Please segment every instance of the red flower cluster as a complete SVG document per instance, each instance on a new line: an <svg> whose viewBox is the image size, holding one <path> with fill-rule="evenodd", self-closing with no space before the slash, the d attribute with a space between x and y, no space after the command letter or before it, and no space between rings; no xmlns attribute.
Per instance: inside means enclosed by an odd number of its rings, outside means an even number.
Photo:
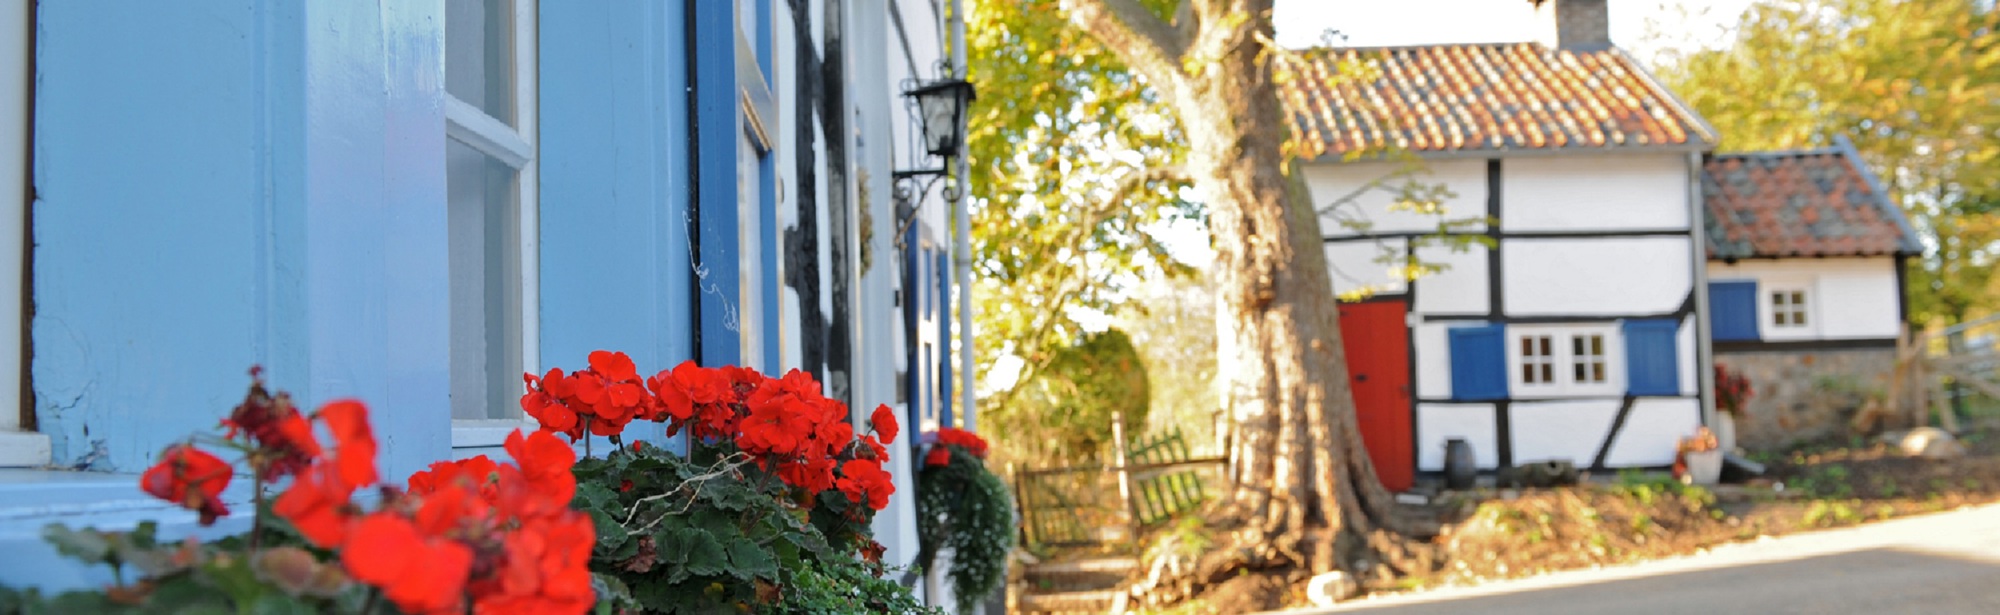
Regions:
<svg viewBox="0 0 2000 615"><path fill-rule="evenodd" d="M245 401L220 423L227 428L225 439L236 439L240 435L246 436L256 452L248 460L259 479L268 481L295 474L307 467L321 452L309 422L298 411L288 395L280 394L274 397L264 387L260 377L261 368L252 368L253 382Z"/></svg>
<svg viewBox="0 0 2000 615"><path fill-rule="evenodd" d="M515 464L498 464L485 457L435 464L409 478L407 492L383 485L381 507L369 513L351 501L355 490L377 484L377 443L363 403L346 399L322 406L310 420L300 415L283 393L272 396L257 382L244 402L224 422L230 439L249 450L248 460L259 482L294 475L295 481L271 504L273 513L288 520L310 543L337 552L348 577L377 588L404 613L420 614L473 612L483 614L582 613L595 602L587 562L596 537L590 517L569 507L576 490L573 449L549 433L513 434L504 445ZM141 478L141 488L154 495L201 512L204 525L227 513L219 498L233 471L228 463L190 445L175 445ZM312 422L321 422L334 441L329 455L313 435Z"/></svg>
<svg viewBox="0 0 2000 615"><path fill-rule="evenodd" d="M870 419L875 433L857 438L844 403L824 397L819 382L797 369L775 379L743 367L703 368L689 361L644 379L642 388L628 356L599 350L590 355L591 368L564 377L559 368L542 377L525 376L528 389L521 402L525 411L539 421L543 431L563 433L576 440L584 431L575 417L590 417L589 433L615 437L633 418L665 422L670 436L685 431L698 442L728 442L752 458L760 468L775 475L785 484L815 494L838 488L851 502L864 502L873 510L883 510L894 487L882 465L888 458L885 443L893 441L899 429L888 407L878 408Z"/></svg>
<svg viewBox="0 0 2000 615"><path fill-rule="evenodd" d="M1721 363L1714 365L1714 376L1717 393L1717 404L1723 410L1741 414L1753 393L1751 381L1742 373L1731 370Z"/></svg>
<svg viewBox="0 0 2000 615"><path fill-rule="evenodd" d="M633 362L626 353L601 351L589 354L590 368L565 375L561 369L552 369L542 377L524 374L528 391L521 399L522 408L540 423L543 429L565 434L573 441L582 438L586 430L595 435L608 436L620 433L626 424L635 419L656 420L660 409L657 399L647 394L645 383L640 380Z"/></svg>
<svg viewBox="0 0 2000 615"><path fill-rule="evenodd" d="M925 458L926 465L935 466L949 465L951 456L948 447L957 447L974 456L983 459L988 451L988 443L973 432L954 428L947 427L937 430L935 438L935 444Z"/></svg>
<svg viewBox="0 0 2000 615"><path fill-rule="evenodd" d="M162 456L161 461L143 474L140 482L143 490L156 497L199 512L201 525L210 525L218 518L229 513L220 499L221 492L225 490L232 476L232 467L220 458L189 445L182 444L169 447Z"/></svg>
<svg viewBox="0 0 2000 615"><path fill-rule="evenodd" d="M512 434L504 446L517 465L501 465L483 456L460 461L440 462L410 477L404 493L385 486L383 505L375 512L363 512L349 501L355 489L375 484L374 441L364 408L356 401L330 403L318 413L339 441L333 458L319 460L274 502L273 512L287 519L314 545L339 551L343 565L354 579L379 587L402 611L413 613L460 613L469 599L475 613L583 612L594 602L587 565L595 534L589 517L568 507L577 487L571 471L576 456L569 446L549 433Z"/></svg>

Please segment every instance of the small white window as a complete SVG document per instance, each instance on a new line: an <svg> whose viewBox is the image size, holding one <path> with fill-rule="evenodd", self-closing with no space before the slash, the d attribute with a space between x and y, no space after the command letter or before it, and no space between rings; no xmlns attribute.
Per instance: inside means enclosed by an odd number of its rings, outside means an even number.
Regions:
<svg viewBox="0 0 2000 615"><path fill-rule="evenodd" d="M1600 333L1570 335L1571 351L1572 381L1579 384L1604 384L1608 378L1608 371L1606 363L1605 336Z"/></svg>
<svg viewBox="0 0 2000 615"><path fill-rule="evenodd" d="M1566 324L1562 325L1522 325L1508 327L1512 353L1509 368L1514 375L1513 388L1516 397L1560 397L1616 395L1623 385L1620 360L1622 348L1614 326L1598 324Z"/></svg>
<svg viewBox="0 0 2000 615"><path fill-rule="evenodd" d="M1769 293L1773 325L1777 327L1804 327L1809 326L1807 296L1803 289L1774 289Z"/></svg>
<svg viewBox="0 0 2000 615"><path fill-rule="evenodd" d="M520 420L521 373L536 371L538 350L538 261L536 39L535 0L447 0L445 7L445 68L446 168L450 289L450 382L452 417L461 420L499 419Z"/></svg>
<svg viewBox="0 0 2000 615"><path fill-rule="evenodd" d="M1551 335L1525 335L1519 339L1520 373L1520 382L1525 385L1555 385L1555 355Z"/></svg>

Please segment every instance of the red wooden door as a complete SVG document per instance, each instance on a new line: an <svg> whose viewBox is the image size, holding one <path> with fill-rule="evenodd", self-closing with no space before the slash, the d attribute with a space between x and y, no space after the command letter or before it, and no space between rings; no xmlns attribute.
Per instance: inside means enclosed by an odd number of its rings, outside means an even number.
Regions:
<svg viewBox="0 0 2000 615"><path fill-rule="evenodd" d="M1358 418L1358 426L1379 478L1391 491L1406 491L1414 485L1414 468L1412 414L1409 381L1410 358L1405 302L1392 300L1341 304L1339 321Z"/></svg>

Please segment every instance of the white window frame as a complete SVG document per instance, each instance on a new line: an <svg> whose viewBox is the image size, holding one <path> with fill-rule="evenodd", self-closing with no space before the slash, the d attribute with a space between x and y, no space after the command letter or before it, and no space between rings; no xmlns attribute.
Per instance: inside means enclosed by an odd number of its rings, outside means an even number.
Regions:
<svg viewBox="0 0 2000 615"><path fill-rule="evenodd" d="M516 169L515 185L519 216L520 321L521 372L539 373L539 333L538 80L538 0L513 0L514 76L514 126L444 91L445 135ZM533 424L524 411L513 418L489 419L453 419L453 448L498 447L514 429Z"/></svg>
<svg viewBox="0 0 2000 615"><path fill-rule="evenodd" d="M1511 396L1528 398L1545 397L1580 397L1621 395L1625 385L1623 340L1615 323L1592 324L1535 325L1509 325L1506 334L1508 375ZM1575 338L1592 335L1603 337L1605 379L1601 382L1578 382L1574 376L1574 366L1578 357L1574 351ZM1553 378L1551 382L1527 382L1523 370L1525 359L1522 352L1523 339L1549 337L1552 353L1547 358Z"/></svg>
<svg viewBox="0 0 2000 615"><path fill-rule="evenodd" d="M1766 294L1769 302L1771 320L1770 325L1775 328L1802 329L1817 325L1817 319L1812 313L1811 307L1814 303L1810 294L1805 288L1793 286L1780 286L1769 289Z"/></svg>
<svg viewBox="0 0 2000 615"><path fill-rule="evenodd" d="M1822 322L1815 280L1810 277L1794 277L1771 280L1759 280L1756 301L1761 336L1766 340L1788 340L1809 339L1817 337ZM1788 324L1780 325L1777 321L1778 312L1773 296L1780 293L1799 293L1803 298L1802 309L1795 311L1804 313L1807 322L1801 325Z"/></svg>
<svg viewBox="0 0 2000 615"><path fill-rule="evenodd" d="M27 360L22 329L24 299L31 293L22 274L27 246L27 186L30 163L28 144L31 121L29 75L32 64L32 50L28 42L32 19L31 0L0 0L0 31L6 44L0 46L0 196L0 252L0 286L12 289L0 303L0 350L16 358L12 368L0 370L0 422L0 467L41 467L51 463L52 446L47 435L25 430L20 418L32 408L22 406L24 382L18 361Z"/></svg>

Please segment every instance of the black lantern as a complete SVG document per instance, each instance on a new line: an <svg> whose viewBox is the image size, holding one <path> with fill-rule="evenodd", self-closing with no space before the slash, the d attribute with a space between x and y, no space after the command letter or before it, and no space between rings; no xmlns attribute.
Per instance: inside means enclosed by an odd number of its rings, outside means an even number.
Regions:
<svg viewBox="0 0 2000 615"><path fill-rule="evenodd" d="M905 95L915 99L920 115L925 148L929 154L949 158L955 156L964 142L963 120L966 109L975 96L974 88L971 83L958 79L947 79L925 84L905 91Z"/></svg>

